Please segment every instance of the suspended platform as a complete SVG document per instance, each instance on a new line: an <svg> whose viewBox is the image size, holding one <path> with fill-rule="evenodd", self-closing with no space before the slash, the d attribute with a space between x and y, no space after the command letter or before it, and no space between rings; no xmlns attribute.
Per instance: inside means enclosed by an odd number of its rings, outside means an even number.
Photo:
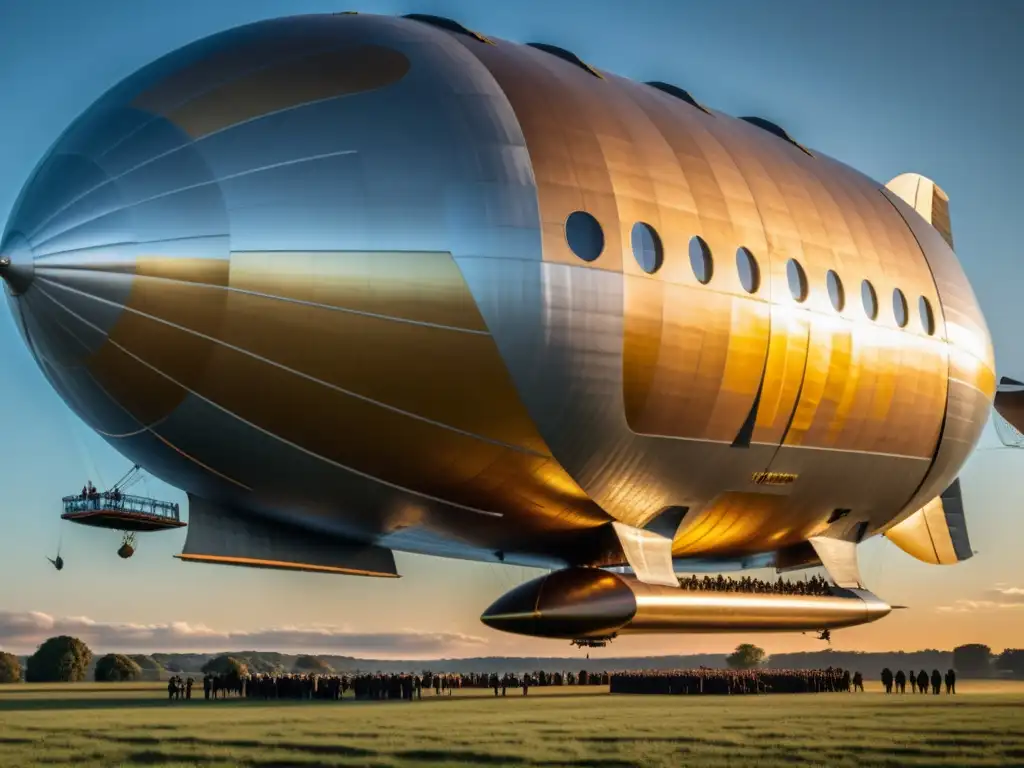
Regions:
<svg viewBox="0 0 1024 768"><path fill-rule="evenodd" d="M188 524L180 520L180 505L151 498L127 495L116 492L107 492L84 496L77 495L64 498L62 519L79 524L108 529L133 532L152 532L184 527Z"/></svg>

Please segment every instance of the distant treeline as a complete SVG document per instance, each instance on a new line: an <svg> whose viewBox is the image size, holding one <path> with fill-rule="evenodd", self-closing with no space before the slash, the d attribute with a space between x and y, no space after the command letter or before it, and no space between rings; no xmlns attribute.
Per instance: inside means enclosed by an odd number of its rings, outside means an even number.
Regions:
<svg viewBox="0 0 1024 768"><path fill-rule="evenodd" d="M538 670L576 670L583 664L593 672L669 669L727 668L727 654L710 654L645 657L616 657L583 659L582 654L568 657L487 657L463 659L403 660L362 659L328 654L312 655L254 651L212 653L170 653L136 654L128 656L139 668L134 679L163 681L176 674L200 676L211 661L220 656L229 656L245 664L251 673L276 675L298 671L330 671L338 674L362 672L400 673L430 671L434 673L521 674ZM1024 677L1024 650L1008 649L996 655L986 645L962 645L952 651L930 650L910 652L855 652L826 649L815 652L773 654L762 665L770 669L823 669L831 666L860 672L868 679L878 679L883 668L910 670L955 668L962 677ZM94 679L97 659L90 659L83 679ZM27 659L21 658L21 668L27 668Z"/></svg>

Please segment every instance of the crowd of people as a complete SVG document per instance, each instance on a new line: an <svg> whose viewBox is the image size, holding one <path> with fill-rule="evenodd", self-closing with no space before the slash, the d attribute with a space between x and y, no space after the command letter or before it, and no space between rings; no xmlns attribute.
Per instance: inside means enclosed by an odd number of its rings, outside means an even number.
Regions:
<svg viewBox="0 0 1024 768"><path fill-rule="evenodd" d="M465 688L492 689L495 696L506 696L509 690L516 690L527 696L531 687L590 685L610 685L610 673L566 672L537 672L521 674L506 673L502 675L477 673L458 674L448 673L438 674L427 671L420 674L298 674L205 674L201 680L204 700L234 697L253 699L315 699L338 700L351 696L356 699L383 700L420 700L424 695L451 696L453 691ZM167 682L169 700L192 699L192 688L197 684L196 678L176 675Z"/></svg>
<svg viewBox="0 0 1024 768"><path fill-rule="evenodd" d="M719 574L716 578L706 575L702 578L695 575L680 578L680 585L684 590L712 592L737 592L759 594L771 594L817 596L829 596L833 594L831 586L824 577L812 576L808 580L785 581L781 576L775 581L758 579L747 576L736 579Z"/></svg>
<svg viewBox="0 0 1024 768"><path fill-rule="evenodd" d="M930 675L923 669L916 673L912 670L905 674L902 670L898 670L894 675L888 667L881 671L881 681L886 693L906 693L906 683L910 683L912 693L940 695L944 683L946 694L956 694L956 672L950 668L943 676L938 669L933 669Z"/></svg>
<svg viewBox="0 0 1024 768"><path fill-rule="evenodd" d="M452 673L390 674L386 673L324 674L206 674L198 681L194 678L175 675L166 684L170 700L193 699L193 687L201 684L205 700L233 697L255 699L340 700L346 698L361 700L419 700L426 696L448 696L460 689L491 689L496 696L506 696L510 690L526 696L532 687L593 685L609 686L611 693L640 694L717 695L787 693L864 692L862 673L832 667L821 669L767 669L737 670L700 667L696 669L670 670L644 670L620 672L536 672L521 674ZM912 692L940 694L944 683L946 694L955 694L956 673L950 668L944 676L937 670L905 673L900 669L894 674L887 668L880 674L885 693L905 693L908 680Z"/></svg>
<svg viewBox="0 0 1024 768"><path fill-rule="evenodd" d="M101 498L116 503L121 501L123 496L120 490L116 488L112 491L99 492L95 487L90 480L82 489L78 499L84 501L98 502Z"/></svg>
<svg viewBox="0 0 1024 768"><path fill-rule="evenodd" d="M794 669L773 669L739 670L704 668L680 670L648 670L614 673L610 679L610 693L704 695L712 694L723 695L740 694L837 692L863 689L863 679L859 672L852 674L846 670L831 667L822 670Z"/></svg>

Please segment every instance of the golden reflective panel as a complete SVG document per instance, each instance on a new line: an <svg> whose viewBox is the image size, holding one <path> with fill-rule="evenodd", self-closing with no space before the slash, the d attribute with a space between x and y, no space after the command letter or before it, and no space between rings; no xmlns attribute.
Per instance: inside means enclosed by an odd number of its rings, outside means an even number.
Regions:
<svg viewBox="0 0 1024 768"><path fill-rule="evenodd" d="M617 210L608 218L590 206L611 243L630 248L626 234L637 221L649 222L664 242L664 268L642 279L633 260L620 260L624 272L623 393L628 424L638 433L732 442L760 391L751 443L776 443L931 457L945 402L946 357L942 345L919 343L928 329L916 324L901 332L891 310L871 321L842 295L841 279L857 286L865 278L886 295L912 291L931 305L938 299L929 267L905 222L869 180L826 158L812 157L760 129L728 118L716 119L649 87L611 76L604 84L511 45L477 52L507 92L524 131L537 178L542 221L558 221L594 194L612 193ZM728 258L742 246L767 255L764 273L772 308L732 299L726 294L749 291ZM612 270L610 249L590 266L567 257L565 244L544 237L544 259ZM563 189L575 172L579 175L575 196ZM683 291L704 281L709 289ZM691 271L681 269L690 253Z"/></svg>
<svg viewBox="0 0 1024 768"><path fill-rule="evenodd" d="M409 71L410 62L403 53L380 46L366 45L316 53L298 58L285 59L253 70L217 86L203 91L186 102L167 111L164 115L194 139L262 115L319 100L377 89L398 81Z"/></svg>
<svg viewBox="0 0 1024 768"><path fill-rule="evenodd" d="M668 284L655 279L626 276L623 341L623 390L627 420L633 432L733 442L747 417L760 386L768 338L768 305L758 301L736 297L714 291Z"/></svg>
<svg viewBox="0 0 1024 768"><path fill-rule="evenodd" d="M955 551L945 515L942 499L937 496L920 510L886 532L885 536L905 552L923 562L935 565L951 565L959 561Z"/></svg>
<svg viewBox="0 0 1024 768"><path fill-rule="evenodd" d="M180 560L218 564L237 565L273 569L326 573L385 578L399 578L398 574L393 573L341 567L250 558L240 557L183 553L174 556Z"/></svg>
<svg viewBox="0 0 1024 768"><path fill-rule="evenodd" d="M696 512L688 514L674 540L672 551L673 557L702 556L706 555L741 556L771 549L780 549L807 539L817 523L813 509L805 502L796 502L789 496L766 493L724 492Z"/></svg>
<svg viewBox="0 0 1024 768"><path fill-rule="evenodd" d="M232 262L226 259L194 258L172 258L142 255L136 258L134 273L139 276L218 286L226 286L229 281L229 274L232 268Z"/></svg>
<svg viewBox="0 0 1024 768"><path fill-rule="evenodd" d="M286 252L236 252L231 253L230 286L235 289L389 317L483 332L487 330L478 308L451 254L440 252Z"/></svg>

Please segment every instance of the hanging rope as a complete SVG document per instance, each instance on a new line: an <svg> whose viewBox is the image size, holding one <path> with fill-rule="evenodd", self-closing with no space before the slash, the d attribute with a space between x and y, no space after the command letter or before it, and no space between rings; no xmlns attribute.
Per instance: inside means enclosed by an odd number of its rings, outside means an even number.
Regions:
<svg viewBox="0 0 1024 768"><path fill-rule="evenodd" d="M110 490L118 490L123 491L137 484L140 479L141 467L136 464L123 476L118 480Z"/></svg>
<svg viewBox="0 0 1024 768"><path fill-rule="evenodd" d="M68 422L71 435L79 452L82 463L87 472L91 469L92 475L98 482L97 487L100 488L104 487L102 476L97 465L82 439L78 429L83 423L75 420L78 418L68 409L63 409L64 415Z"/></svg>

